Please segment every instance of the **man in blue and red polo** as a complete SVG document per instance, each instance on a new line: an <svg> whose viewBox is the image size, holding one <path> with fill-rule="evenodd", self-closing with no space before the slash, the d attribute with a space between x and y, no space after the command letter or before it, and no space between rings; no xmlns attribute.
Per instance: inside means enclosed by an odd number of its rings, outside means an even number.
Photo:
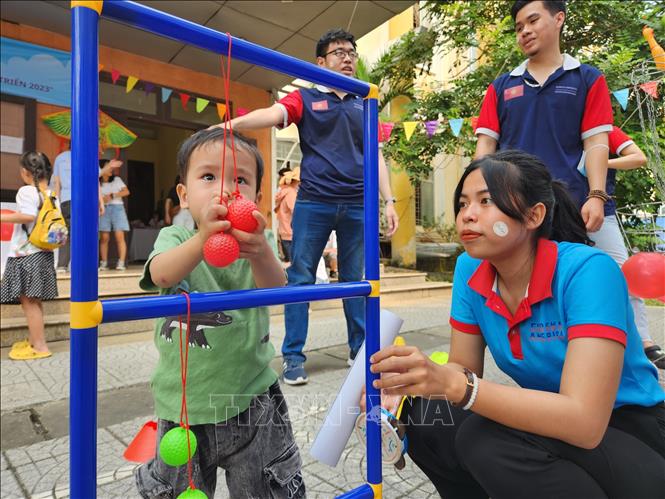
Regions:
<svg viewBox="0 0 665 499"><path fill-rule="evenodd" d="M565 0L517 0L510 10L515 23L517 43L528 59L510 72L502 75L489 85L483 103L475 132L478 137L475 157L479 158L500 149L520 149L538 156L547 166L554 178L565 183L570 193L579 206L590 237L599 249L606 252L621 266L628 256L614 216L615 205L612 199L614 173L608 178L609 133L613 131L613 117L608 88L604 77L600 71L560 52L560 35L566 16ZM646 309L642 300L631 296L634 315L648 355L662 369L662 351L649 336Z"/></svg>
<svg viewBox="0 0 665 499"><path fill-rule="evenodd" d="M475 157L480 157L500 149L520 149L538 156L548 167L553 177L566 183L570 193L577 202L588 231L593 233L601 228L604 219L605 203L610 199L605 191L608 155L608 133L612 130L613 118L608 88L604 77L597 69L579 62L571 56L561 54L559 46L560 34L565 18L565 0L534 1L521 0L515 2L511 10L514 21L518 45L528 58L525 62L510 72L499 76L487 89L476 129L478 140ZM587 178L576 169L585 150Z"/></svg>
<svg viewBox="0 0 665 499"><path fill-rule="evenodd" d="M289 286L314 284L317 266L332 231L336 230L338 245L338 259L339 281L349 282L362 280L364 272L363 226L364 222L363 195L364 191L363 168L363 98L334 89L318 86L312 88L296 90L269 108L258 109L231 121L234 130L253 129L271 126L284 127L295 122L298 128L302 156L300 185L292 220L293 239L291 249L291 265L287 270ZM308 303L285 305L285 338L282 346L284 383L294 385L305 384L308 378L304 366L306 358L303 352L308 330ZM333 29L322 36L316 47L316 61L318 65L350 77L355 76L358 55L354 35L340 29ZM344 306L350 351L349 362L353 361L364 339L364 298L344 299ZM385 162L379 153L379 191L386 204L387 236L391 236L397 229L398 223Z"/></svg>

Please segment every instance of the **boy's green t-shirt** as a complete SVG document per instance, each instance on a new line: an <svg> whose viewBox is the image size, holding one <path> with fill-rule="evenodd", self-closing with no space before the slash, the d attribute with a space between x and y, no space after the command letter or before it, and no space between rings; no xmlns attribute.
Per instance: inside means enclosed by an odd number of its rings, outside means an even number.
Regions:
<svg viewBox="0 0 665 499"><path fill-rule="evenodd" d="M276 351L269 339L269 315L267 306L247 309L191 315L190 322L191 327L187 379L187 409L190 424L218 423L234 417L248 408L252 398L266 391L278 378L269 365ZM183 226L170 226L161 230L143 271L140 285L143 290L159 290L161 295L176 294L185 291L192 293L252 289L256 287L249 262L243 258L224 268L213 267L201 261L187 277L176 287L169 289L157 288L150 275L149 264L153 257L181 244L196 234ZM159 353L159 359L151 380L156 412L159 418L175 422L180 421L182 389L180 359L179 316L157 319L154 340ZM276 250L273 232L265 231L268 242ZM182 317L183 353L187 318L185 313Z"/></svg>

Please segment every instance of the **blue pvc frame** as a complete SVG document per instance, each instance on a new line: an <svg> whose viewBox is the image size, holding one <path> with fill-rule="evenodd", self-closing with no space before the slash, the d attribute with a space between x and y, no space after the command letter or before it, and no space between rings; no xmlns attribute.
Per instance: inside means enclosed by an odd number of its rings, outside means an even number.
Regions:
<svg viewBox="0 0 665 499"><path fill-rule="evenodd" d="M70 496L75 499L88 499L96 497L97 368L98 324L186 313L185 297L170 296L98 301L98 219L97 215L98 151L98 24L100 15L121 23L224 55L229 47L227 35L131 1L116 0L92 1L72 1L72 227L71 356L70 413ZM363 127L365 196L364 205L365 282L197 294L191 297L191 309L194 313L338 298L366 297L366 366L369 366L369 356L379 350L379 328L378 151L378 92L376 87L241 39L232 37L233 58L364 97ZM382 494L381 451L379 422L367 419L367 483L340 496L346 498L380 498ZM379 393L371 384L378 377L366 368L367 414L379 401Z"/></svg>

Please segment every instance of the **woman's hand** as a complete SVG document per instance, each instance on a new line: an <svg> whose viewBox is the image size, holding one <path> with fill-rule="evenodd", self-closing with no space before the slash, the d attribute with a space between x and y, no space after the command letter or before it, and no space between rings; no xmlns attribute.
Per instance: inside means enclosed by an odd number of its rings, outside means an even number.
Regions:
<svg viewBox="0 0 665 499"><path fill-rule="evenodd" d="M212 235L220 232L227 231L231 228L230 222L225 219L228 213L227 207L225 203L221 203L221 198L219 195L215 195L203 209L201 219L199 222L199 233L201 238L204 243Z"/></svg>
<svg viewBox="0 0 665 499"><path fill-rule="evenodd" d="M413 346L390 346L374 354L370 360L372 364L370 368L373 373L398 373L390 376L385 376L378 380L374 381L374 386L379 389L383 389L386 395L401 395L420 396L428 398L448 398L455 403L463 397L466 383L464 374L445 365L436 364L417 348Z"/></svg>

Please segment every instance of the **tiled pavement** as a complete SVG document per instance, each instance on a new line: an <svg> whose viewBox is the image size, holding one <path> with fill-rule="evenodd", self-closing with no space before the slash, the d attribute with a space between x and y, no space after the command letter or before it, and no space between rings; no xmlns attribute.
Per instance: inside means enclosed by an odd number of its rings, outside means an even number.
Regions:
<svg viewBox="0 0 665 499"><path fill-rule="evenodd" d="M300 387L282 386L288 403L294 431L304 463L304 475L309 497L320 498L332 497L363 483L364 450L352 436L337 467L331 468L316 461L309 455L309 449L320 424L346 373L345 323L339 312L317 312L311 316L308 346L310 383ZM64 436L2 451L0 458L0 498L47 498L68 496L68 437ZM5 354L0 362L2 414L37 408L42 404L68 398L69 352L63 351L48 359L33 363L8 361ZM133 465L123 460L122 453L141 425L150 418L149 414L98 429L98 498L120 497L129 498L137 497L132 475ZM150 340L101 347L99 353L99 391L112 394L112 390L147 382L157 356ZM415 344L427 351L447 350L449 337L448 320L448 305L436 300L424 300L390 309L406 320L402 329L408 343ZM384 466L384 497L389 498L437 497L435 490L420 470L408 459L407 468L398 472L391 466ZM651 331L657 341L663 342L665 331L665 308L649 307ZM273 343L280 346L284 331L280 317L273 319ZM497 381L506 381L506 377L489 361L485 376ZM223 473L219 473L216 498L228 498ZM278 369L279 358L273 364Z"/></svg>

